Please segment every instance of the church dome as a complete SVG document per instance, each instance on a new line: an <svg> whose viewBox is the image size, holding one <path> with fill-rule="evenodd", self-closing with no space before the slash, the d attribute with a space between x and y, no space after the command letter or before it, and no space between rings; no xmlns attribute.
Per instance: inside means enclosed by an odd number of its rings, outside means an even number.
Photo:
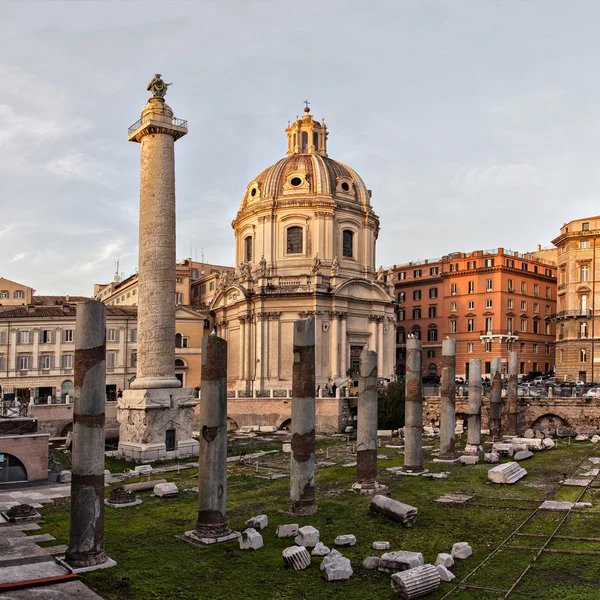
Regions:
<svg viewBox="0 0 600 600"><path fill-rule="evenodd" d="M259 209L282 197L314 196L335 198L336 203L349 204L366 212L370 211L370 192L358 174L350 167L328 157L326 142L328 133L324 120L320 123L313 120L306 107L304 116L287 127L286 131L288 140L287 156L261 172L246 188L240 206L240 211L250 208Z"/></svg>

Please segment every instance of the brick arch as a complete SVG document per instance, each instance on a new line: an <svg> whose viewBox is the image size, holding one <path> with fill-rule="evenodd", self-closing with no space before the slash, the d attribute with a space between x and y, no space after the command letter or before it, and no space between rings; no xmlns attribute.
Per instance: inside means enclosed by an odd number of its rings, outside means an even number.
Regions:
<svg viewBox="0 0 600 600"><path fill-rule="evenodd" d="M239 427L237 422L233 419L228 416L227 417L227 432L235 432Z"/></svg>
<svg viewBox="0 0 600 600"><path fill-rule="evenodd" d="M553 413L547 413L537 418L531 425L531 427L535 432L539 431L546 434L554 435L558 429L570 428L569 422L565 418Z"/></svg>
<svg viewBox="0 0 600 600"><path fill-rule="evenodd" d="M32 434L30 435L0 437L0 453L12 455L20 461L25 469L28 481L33 481L46 480L48 477L48 448L49 434Z"/></svg>

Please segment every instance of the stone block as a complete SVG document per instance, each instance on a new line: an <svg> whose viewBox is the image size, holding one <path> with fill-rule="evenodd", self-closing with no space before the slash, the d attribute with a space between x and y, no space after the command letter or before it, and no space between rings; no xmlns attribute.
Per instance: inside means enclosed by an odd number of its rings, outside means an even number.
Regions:
<svg viewBox="0 0 600 600"><path fill-rule="evenodd" d="M336 546L343 547L354 546L356 543L356 536L349 534L344 535L339 535L335 538L334 543Z"/></svg>
<svg viewBox="0 0 600 600"><path fill-rule="evenodd" d="M376 541L372 543L372 548L379 551L388 550L390 547L390 542L386 541Z"/></svg>
<svg viewBox="0 0 600 600"><path fill-rule="evenodd" d="M325 580L329 582L336 581L342 581L347 580L352 576L353 572L350 560L340 555L331 556L331 553L323 559L321 567Z"/></svg>
<svg viewBox="0 0 600 600"><path fill-rule="evenodd" d="M296 536L298 534L299 524L286 524L284 525L279 525L276 529L276 534L278 538L287 538Z"/></svg>
<svg viewBox="0 0 600 600"><path fill-rule="evenodd" d="M263 545L263 539L261 534L253 528L249 528L243 531L239 539L240 550L256 549L260 549Z"/></svg>
<svg viewBox="0 0 600 600"><path fill-rule="evenodd" d="M160 483L154 486L153 491L154 495L161 497L173 497L178 495L179 491L175 483L171 482L165 483Z"/></svg>
<svg viewBox="0 0 600 600"><path fill-rule="evenodd" d="M527 459L532 457L533 453L532 452L528 450L523 450L525 451L520 451L515 453L514 457L514 460L519 461Z"/></svg>
<svg viewBox="0 0 600 600"><path fill-rule="evenodd" d="M526 470L522 468L515 462L511 462L505 463L492 468L488 472L488 479L494 483L507 484L513 484L527 474Z"/></svg>
<svg viewBox="0 0 600 600"><path fill-rule="evenodd" d="M59 477L59 482L62 483L69 483L71 482L71 478L72 476L71 471L67 470L65 470L60 472Z"/></svg>
<svg viewBox="0 0 600 600"><path fill-rule="evenodd" d="M403 551L397 551L385 553L381 556L380 563L378 568L380 572L393 573L403 571L424 565L423 554L416 552Z"/></svg>
<svg viewBox="0 0 600 600"><path fill-rule="evenodd" d="M496 452L492 452L490 453L485 453L484 456L484 461L487 463L492 463L490 464L498 463L499 461L499 456Z"/></svg>
<svg viewBox="0 0 600 600"><path fill-rule="evenodd" d="M354 427L352 426L347 426L344 431L344 433L349 434L353 433L354 431Z"/></svg>
<svg viewBox="0 0 600 600"><path fill-rule="evenodd" d="M530 428L524 431L523 437L531 439L535 438L535 434L533 430L533 429Z"/></svg>
<svg viewBox="0 0 600 600"><path fill-rule="evenodd" d="M153 470L151 465L143 464L144 465L139 465L134 468L132 472L132 475L137 477L138 476L152 475Z"/></svg>
<svg viewBox="0 0 600 600"><path fill-rule="evenodd" d="M587 441L589 438L589 436L583 434L579 434L575 437L575 441Z"/></svg>
<svg viewBox="0 0 600 600"><path fill-rule="evenodd" d="M291 453L291 443L283 443L282 446L282 452L287 453Z"/></svg>
<svg viewBox="0 0 600 600"><path fill-rule="evenodd" d="M596 443L600 442L600 436L598 435L594 435L593 437L592 435L591 442L594 444L598 444Z"/></svg>
<svg viewBox="0 0 600 600"><path fill-rule="evenodd" d="M544 438L542 441L542 443L545 449L551 449L555 447L555 442L550 438Z"/></svg>
<svg viewBox="0 0 600 600"><path fill-rule="evenodd" d="M451 553L453 558L465 559L472 554L472 549L468 543L464 542L458 542L453 545Z"/></svg>
<svg viewBox="0 0 600 600"><path fill-rule="evenodd" d="M492 448L493 452L495 452L501 455L508 455L512 457L514 453L513 445L509 443L494 443Z"/></svg>
<svg viewBox="0 0 600 600"><path fill-rule="evenodd" d="M304 546L292 546L285 549L282 554L284 562L287 566L292 568L295 570L304 570L310 565L311 559L309 552Z"/></svg>
<svg viewBox="0 0 600 600"><path fill-rule="evenodd" d="M300 546L314 548L319 541L319 531L315 528L311 526L305 526L299 528L297 534L295 538L295 543Z"/></svg>
<svg viewBox="0 0 600 600"><path fill-rule="evenodd" d="M330 553L330 549L323 544L322 542L318 542L315 546L311 553L312 556L316 556L319 557L328 555Z"/></svg>
<svg viewBox="0 0 600 600"><path fill-rule="evenodd" d="M452 572L448 570L448 568L442 565L437 565L436 567L440 576L440 580L446 582L452 581L455 577L455 576Z"/></svg>
<svg viewBox="0 0 600 600"><path fill-rule="evenodd" d="M417 517L418 509L388 497L380 495L375 495L371 501L369 510L380 513L394 521L399 522L405 527L410 528L415 522Z"/></svg>
<svg viewBox="0 0 600 600"><path fill-rule="evenodd" d="M461 457L460 455L460 460L461 464L466 465L474 465L478 463L479 463L479 455L462 455Z"/></svg>
<svg viewBox="0 0 600 600"><path fill-rule="evenodd" d="M251 529L261 530L265 529L268 525L268 519L267 515L258 515L247 520L244 525L244 529L253 528Z"/></svg>
<svg viewBox="0 0 600 600"><path fill-rule="evenodd" d="M371 570L372 569L377 569L379 565L380 561L380 558L375 556L370 556L372 557L367 557L363 562L362 564L363 568Z"/></svg>
<svg viewBox="0 0 600 600"><path fill-rule="evenodd" d="M527 450L532 451L540 451L544 449L543 439L514 438L510 441L515 451Z"/></svg>
<svg viewBox="0 0 600 600"><path fill-rule="evenodd" d="M435 566L442 565L446 567L447 568L449 568L453 566L455 561L454 560L451 554L443 553L438 554L438 555L436 559Z"/></svg>
<svg viewBox="0 0 600 600"><path fill-rule="evenodd" d="M391 580L392 589L397 593L402 600L411 600L429 594L439 587L441 579L437 568L433 565L423 565L406 571L393 574Z"/></svg>

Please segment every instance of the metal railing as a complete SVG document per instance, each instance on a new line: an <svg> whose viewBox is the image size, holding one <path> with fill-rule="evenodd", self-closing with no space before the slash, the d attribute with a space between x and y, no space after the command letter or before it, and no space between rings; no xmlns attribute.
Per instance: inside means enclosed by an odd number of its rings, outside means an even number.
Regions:
<svg viewBox="0 0 600 600"><path fill-rule="evenodd" d="M142 117L136 122L128 128L128 135L130 135L138 129L144 124L152 120L152 114L149 114ZM179 119L172 116L171 124L175 126L187 129L187 120Z"/></svg>
<svg viewBox="0 0 600 600"><path fill-rule="evenodd" d="M28 413L28 403L21 402L16 400L0 400L0 418L18 418L27 417Z"/></svg>

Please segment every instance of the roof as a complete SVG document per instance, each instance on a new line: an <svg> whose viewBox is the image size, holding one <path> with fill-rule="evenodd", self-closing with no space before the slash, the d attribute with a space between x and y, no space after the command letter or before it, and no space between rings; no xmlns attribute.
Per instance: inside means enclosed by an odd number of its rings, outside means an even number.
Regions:
<svg viewBox="0 0 600 600"><path fill-rule="evenodd" d="M78 303L85 302L92 299L91 297L81 296L73 296L69 295L63 296L58 296L36 295L32 297L32 303L36 305L48 306L55 305L61 305L65 303Z"/></svg>
<svg viewBox="0 0 600 600"><path fill-rule="evenodd" d="M0 311L0 319L42 318L76 317L76 305L62 305L60 306L35 306L31 307L22 306ZM111 306L107 306L107 316L118 317L137 317L137 307L133 306L121 307Z"/></svg>

